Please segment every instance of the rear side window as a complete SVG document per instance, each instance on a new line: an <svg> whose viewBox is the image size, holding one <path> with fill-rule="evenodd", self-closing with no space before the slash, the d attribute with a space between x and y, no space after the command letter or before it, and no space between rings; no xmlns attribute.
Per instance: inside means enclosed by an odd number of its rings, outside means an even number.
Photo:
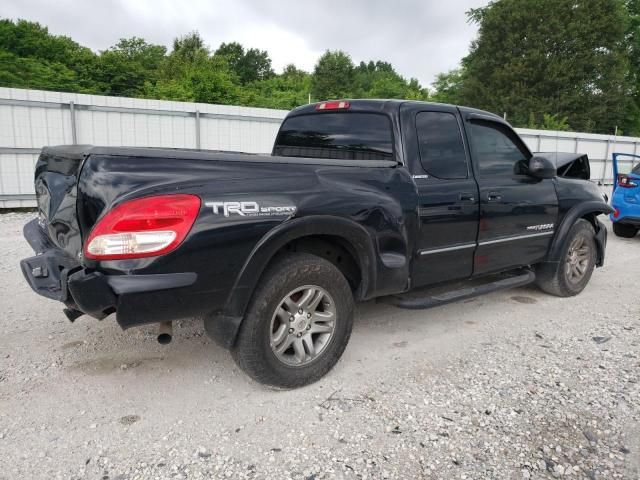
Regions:
<svg viewBox="0 0 640 480"><path fill-rule="evenodd" d="M640 175L640 163L637 163L632 169L632 173Z"/></svg>
<svg viewBox="0 0 640 480"><path fill-rule="evenodd" d="M391 123L386 115L371 113L355 113L337 112L335 113L321 113L297 116L288 118L284 121L275 143L274 154L281 156L296 156L316 158L354 160L393 160L393 141Z"/></svg>
<svg viewBox="0 0 640 480"><path fill-rule="evenodd" d="M445 112L419 112L416 117L416 126L421 162L424 170L433 176L442 179L456 179L467 178L468 171L464 146L460 129L456 118L453 114Z"/></svg>

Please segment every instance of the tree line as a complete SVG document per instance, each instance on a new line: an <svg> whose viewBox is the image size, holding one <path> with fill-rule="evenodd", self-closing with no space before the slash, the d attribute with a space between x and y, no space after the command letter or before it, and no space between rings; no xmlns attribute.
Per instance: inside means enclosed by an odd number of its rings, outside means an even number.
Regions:
<svg viewBox="0 0 640 480"><path fill-rule="evenodd" d="M310 94L313 100L348 97L428 99L428 91L415 79L407 80L396 72L390 63L379 61L362 62L355 66L349 55L340 51L327 51L318 61L312 73L305 72L292 64L285 67L282 73L275 73L267 51L254 48L246 48L236 42L223 43L214 50L209 49L199 33L193 32L175 39L169 52L165 46L151 44L138 37L123 39L109 49L97 53L65 36L52 35L45 26L31 21L2 19L0 23L0 86L158 99L289 109L308 102Z"/></svg>
<svg viewBox="0 0 640 480"><path fill-rule="evenodd" d="M277 74L267 52L232 42L210 49L199 33L193 32L175 39L171 48L152 44L139 37L123 39L106 50L95 52L66 36L54 35L39 23L21 20L0 19L0 86L158 99L288 109L312 101L343 98L399 98L468 105L504 115L514 126L562 130L640 135L640 0L494 0L486 6L468 11L468 20L478 25L478 34L458 69L438 75L431 88L423 87L416 78L405 79L390 63L381 60L356 63L344 51L325 51L310 73L290 64Z"/></svg>

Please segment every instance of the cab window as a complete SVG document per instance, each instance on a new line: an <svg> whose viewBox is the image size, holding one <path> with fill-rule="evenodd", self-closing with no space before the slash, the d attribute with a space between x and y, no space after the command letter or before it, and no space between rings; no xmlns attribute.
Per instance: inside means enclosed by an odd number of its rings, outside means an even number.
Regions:
<svg viewBox="0 0 640 480"><path fill-rule="evenodd" d="M461 132L456 118L452 113L444 112L419 112L416 117L416 125L421 164L425 171L434 177L442 179L463 179L468 177L468 170L466 156Z"/></svg>
<svg viewBox="0 0 640 480"><path fill-rule="evenodd" d="M336 112L334 113L317 113L288 117L284 122L277 136L274 149L274 155L290 157L294 156L330 159L359 160L393 160L393 139L391 121L386 115L374 113Z"/></svg>
<svg viewBox="0 0 640 480"><path fill-rule="evenodd" d="M480 175L484 177L499 176L509 176L526 174L530 154L522 142L512 130L500 123L488 121L471 121L469 125L470 140L474 156Z"/></svg>

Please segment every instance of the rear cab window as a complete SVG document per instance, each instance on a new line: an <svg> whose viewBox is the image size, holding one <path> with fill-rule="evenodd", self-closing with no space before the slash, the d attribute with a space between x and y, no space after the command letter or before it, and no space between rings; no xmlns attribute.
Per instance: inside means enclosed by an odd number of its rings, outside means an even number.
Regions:
<svg viewBox="0 0 640 480"><path fill-rule="evenodd" d="M273 155L289 157L302 157L349 160L393 160L393 138L391 121L387 115L380 113L346 112L326 112L300 115L286 118L282 125L275 142Z"/></svg>
<svg viewBox="0 0 640 480"><path fill-rule="evenodd" d="M418 112L416 119L416 126L420 158L423 169L432 176L441 179L463 179L468 177L468 170L465 150L461 131L456 118L454 114L449 112L429 111Z"/></svg>

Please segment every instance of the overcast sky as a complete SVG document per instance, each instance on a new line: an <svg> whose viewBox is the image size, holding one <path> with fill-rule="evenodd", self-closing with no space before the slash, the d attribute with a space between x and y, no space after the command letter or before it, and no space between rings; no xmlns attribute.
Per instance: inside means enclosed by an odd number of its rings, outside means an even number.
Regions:
<svg viewBox="0 0 640 480"><path fill-rule="evenodd" d="M455 68L466 53L477 28L467 23L465 12L469 9L487 4L488 0L232 0L3 0L2 17L21 18L39 22L49 27L51 33L68 35L80 43L97 51L107 49L123 37L139 36L150 42L170 46L174 37L198 30L210 48L215 49L222 42L238 41L246 47L256 47L268 51L277 72L290 63L310 72L319 56L327 49L341 49L350 54L355 62L363 60L383 60L391 62L403 77L417 77L423 85L430 85L436 74Z"/></svg>

